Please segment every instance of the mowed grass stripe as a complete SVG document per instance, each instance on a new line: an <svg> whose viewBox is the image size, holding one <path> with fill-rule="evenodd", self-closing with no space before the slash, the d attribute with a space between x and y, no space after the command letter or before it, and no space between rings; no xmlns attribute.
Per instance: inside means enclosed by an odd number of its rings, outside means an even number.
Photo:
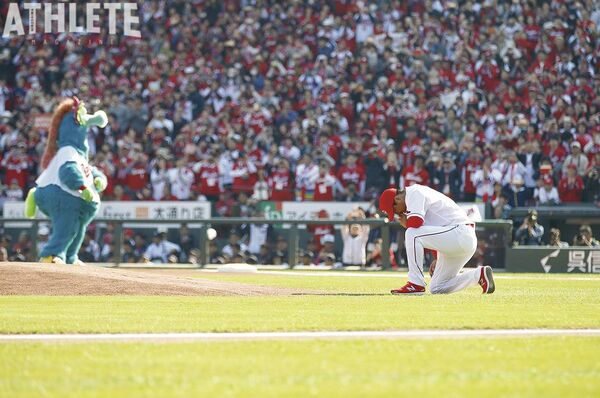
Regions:
<svg viewBox="0 0 600 398"><path fill-rule="evenodd" d="M136 343L47 344L43 343L0 344L0 396L7 397L132 397L249 397L298 397L315 396L338 397L391 397L407 391L416 396L473 397L502 396L525 397L592 397L600 394L600 337L540 337L523 339L405 340L285 341L204 342L170 344Z"/></svg>

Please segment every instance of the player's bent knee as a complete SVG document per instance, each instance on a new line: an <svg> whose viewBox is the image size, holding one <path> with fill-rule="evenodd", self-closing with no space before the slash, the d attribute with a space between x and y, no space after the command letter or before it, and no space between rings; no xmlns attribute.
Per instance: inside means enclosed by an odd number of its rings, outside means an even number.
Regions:
<svg viewBox="0 0 600 398"><path fill-rule="evenodd" d="M414 245L415 241L415 237L416 237L418 233L416 228L408 228L405 233L405 243L407 246L411 246Z"/></svg>
<svg viewBox="0 0 600 398"><path fill-rule="evenodd" d="M447 292L447 290L442 286L444 285L436 284L431 284L429 288L431 294L446 294Z"/></svg>

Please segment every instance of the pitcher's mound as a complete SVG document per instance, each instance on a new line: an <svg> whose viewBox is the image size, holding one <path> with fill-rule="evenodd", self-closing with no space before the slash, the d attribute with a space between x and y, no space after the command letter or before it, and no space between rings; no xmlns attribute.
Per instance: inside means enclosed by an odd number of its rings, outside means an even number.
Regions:
<svg viewBox="0 0 600 398"><path fill-rule="evenodd" d="M127 269L106 268L94 266L79 266L31 263L0 263L0 295L180 295L191 296L242 295L246 296L259 295L291 295L307 292L297 289L292 289L262 286L195 278L187 276L177 276L169 275L165 272L157 274Z"/></svg>

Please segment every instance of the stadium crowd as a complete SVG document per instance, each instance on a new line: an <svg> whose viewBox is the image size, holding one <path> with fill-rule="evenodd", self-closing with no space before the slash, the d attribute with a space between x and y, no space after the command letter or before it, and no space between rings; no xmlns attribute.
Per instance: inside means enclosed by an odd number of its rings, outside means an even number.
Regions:
<svg viewBox="0 0 600 398"><path fill-rule="evenodd" d="M235 201L282 200L370 200L388 186L426 183L461 201L492 202L500 216L508 206L599 201L600 101L599 49L600 5L593 1L379 1L375 3L344 1L195 1L146 1L139 5L142 39L108 35L106 27L95 35L45 34L0 38L0 158L3 200L22 199L24 190L33 184L47 131L36 123L37 116L51 112L61 97L75 94L87 101L90 109L103 108L110 114L110 126L91 133L90 156L110 179L105 200L212 200L218 216L228 216Z"/></svg>
<svg viewBox="0 0 600 398"><path fill-rule="evenodd" d="M388 186L428 184L457 200L492 203L496 218L507 218L511 207L586 202L600 204L600 40L600 4L592 0L570 1L514 0L458 1L274 1L140 1L141 39L109 34L105 25L100 34L46 34L0 37L0 201L19 200L34 182L47 131L43 116L51 113L62 97L76 95L87 101L89 110L106 109L111 123L104 129L91 129L90 158L110 178L104 200L211 200L214 216L249 215L260 200L371 200ZM101 239L100 252L110 253L110 242ZM150 242L131 246L132 251L146 249ZM6 16L6 1L0 10ZM85 2L79 2L83 15Z"/></svg>

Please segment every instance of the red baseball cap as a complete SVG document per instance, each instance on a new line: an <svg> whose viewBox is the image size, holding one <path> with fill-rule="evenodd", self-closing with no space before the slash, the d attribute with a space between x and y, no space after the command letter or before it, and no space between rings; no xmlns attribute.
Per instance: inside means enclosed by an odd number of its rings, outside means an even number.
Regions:
<svg viewBox="0 0 600 398"><path fill-rule="evenodd" d="M397 194L397 189L393 188L387 188L381 195L379 201L379 206L380 210L385 212L387 215L389 220L392 221L394 220L394 199Z"/></svg>

